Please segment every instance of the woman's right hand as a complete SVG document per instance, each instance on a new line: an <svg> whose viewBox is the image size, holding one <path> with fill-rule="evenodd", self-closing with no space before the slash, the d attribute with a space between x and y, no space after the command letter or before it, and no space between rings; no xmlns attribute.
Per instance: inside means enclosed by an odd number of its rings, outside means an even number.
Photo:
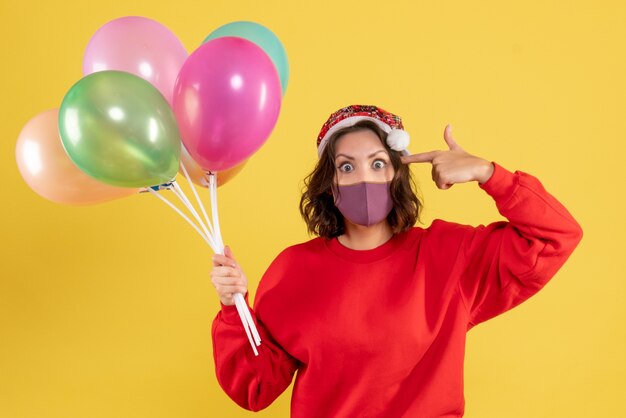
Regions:
<svg viewBox="0 0 626 418"><path fill-rule="evenodd" d="M229 246L225 246L224 255L218 254L214 254L213 259L213 268L210 274L212 282L217 291L221 303L227 306L235 305L234 297L234 293L240 293L244 296L246 295L248 283L246 277L234 258Z"/></svg>

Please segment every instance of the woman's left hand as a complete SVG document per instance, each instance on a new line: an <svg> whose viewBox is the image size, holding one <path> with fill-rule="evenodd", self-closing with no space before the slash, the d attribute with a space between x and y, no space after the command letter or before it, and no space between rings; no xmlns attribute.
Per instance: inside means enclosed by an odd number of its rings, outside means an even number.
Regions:
<svg viewBox="0 0 626 418"><path fill-rule="evenodd" d="M445 128L444 133L444 139L448 146L449 150L438 150L410 155L401 157L402 162L406 164L416 162L418 163L427 162L432 164L432 178L439 189L448 189L454 184L477 180L481 184L487 181L493 173L494 169L493 163L482 158L469 154L458 145L451 135L451 125L447 124Z"/></svg>

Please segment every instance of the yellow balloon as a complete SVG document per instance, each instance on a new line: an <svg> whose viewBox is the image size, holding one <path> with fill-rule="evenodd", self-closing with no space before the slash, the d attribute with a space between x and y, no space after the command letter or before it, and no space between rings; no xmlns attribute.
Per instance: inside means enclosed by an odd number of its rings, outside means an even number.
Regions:
<svg viewBox="0 0 626 418"><path fill-rule="evenodd" d="M208 181L207 172L202 169L193 159L184 146L183 144L181 147L181 166L179 169L179 173L183 175L182 164L184 166L192 181L195 184L202 187L208 188ZM243 162L229 169L217 173L217 187L219 187L227 182L240 172L246 164L248 160L244 160Z"/></svg>

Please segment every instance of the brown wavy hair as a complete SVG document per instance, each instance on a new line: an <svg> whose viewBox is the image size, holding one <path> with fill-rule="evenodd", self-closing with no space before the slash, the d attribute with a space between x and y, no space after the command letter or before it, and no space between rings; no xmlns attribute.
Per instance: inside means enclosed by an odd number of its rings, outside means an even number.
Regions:
<svg viewBox="0 0 626 418"><path fill-rule="evenodd" d="M334 203L332 192L332 186L335 176L335 144L338 138L347 133L369 129L376 133L387 151L394 169L394 176L391 182L390 189L393 207L387 218L394 234L408 230L418 221L422 206L422 202L417 195L417 188L411 171L407 165L401 162L400 152L391 149L386 143L387 133L372 121L363 120L350 127L340 129L330 137L313 171L305 178L299 208L310 234L318 235L328 239L341 235L346 231L343 216Z"/></svg>

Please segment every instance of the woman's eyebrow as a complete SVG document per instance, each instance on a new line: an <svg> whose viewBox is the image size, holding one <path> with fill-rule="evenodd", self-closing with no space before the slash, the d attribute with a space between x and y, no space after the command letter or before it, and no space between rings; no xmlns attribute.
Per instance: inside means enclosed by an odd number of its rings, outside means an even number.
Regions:
<svg viewBox="0 0 626 418"><path fill-rule="evenodd" d="M355 158L342 153L335 155L335 158L342 156L348 159L352 160L356 159ZM384 152L387 150L381 149L369 155L368 158L371 158L379 153Z"/></svg>

